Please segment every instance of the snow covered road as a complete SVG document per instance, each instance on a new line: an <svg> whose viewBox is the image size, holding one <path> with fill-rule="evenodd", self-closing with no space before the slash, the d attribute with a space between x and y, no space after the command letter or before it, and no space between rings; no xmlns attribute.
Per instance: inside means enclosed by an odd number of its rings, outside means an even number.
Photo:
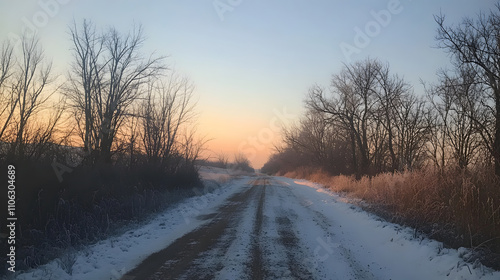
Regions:
<svg viewBox="0 0 500 280"><path fill-rule="evenodd" d="M172 242L168 247L148 257L137 267L125 275L122 279L500 279L500 273L490 271L480 265L467 264L460 257L466 250L443 249L441 243L421 238L414 238L412 230L382 221L352 205L342 202L342 198L312 183L277 177L248 178L248 183L238 185L240 189L219 205L195 217L201 222L200 226Z"/></svg>
<svg viewBox="0 0 500 280"><path fill-rule="evenodd" d="M347 202L345 198L311 182L280 177L255 176L251 177L239 176L224 183L203 189L192 189L196 195L177 203L140 226L130 225L130 229L122 234L101 241L77 251L70 251L56 260L32 270L13 275L10 279L58 279L69 280L90 279L123 280L162 279L374 279L500 279L500 272L494 272L478 263L468 263L464 260L470 252L463 248L457 250L444 248L441 243L414 235L414 230L383 221L375 215L370 214ZM227 171L204 170L209 175L228 176Z"/></svg>

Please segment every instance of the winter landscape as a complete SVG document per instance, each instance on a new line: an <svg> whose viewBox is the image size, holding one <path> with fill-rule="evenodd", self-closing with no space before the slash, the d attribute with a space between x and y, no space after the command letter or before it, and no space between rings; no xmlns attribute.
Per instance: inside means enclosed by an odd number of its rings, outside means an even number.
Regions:
<svg viewBox="0 0 500 280"><path fill-rule="evenodd" d="M0 201L0 279L124 279L500 279L500 1L470 2L391 0L375 1L270 1L218 0L196 1L93 1L70 0L0 1L0 171L4 173L4 186Z"/></svg>

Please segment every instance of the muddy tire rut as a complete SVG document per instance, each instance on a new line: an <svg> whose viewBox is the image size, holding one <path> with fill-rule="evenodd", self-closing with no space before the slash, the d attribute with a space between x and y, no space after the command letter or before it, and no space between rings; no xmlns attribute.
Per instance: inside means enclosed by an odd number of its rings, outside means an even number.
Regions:
<svg viewBox="0 0 500 280"><path fill-rule="evenodd" d="M249 187L243 191L232 196L214 213L208 213L196 217L201 220L207 220L207 223L188 233L176 240L169 246L151 255L147 258L138 266L122 277L123 280L142 279L213 279L222 264L215 265L209 269L205 268L197 268L205 252L216 249L220 254L224 254L228 247L236 238L234 228L238 226L238 222L242 219L242 213L245 208L254 201L258 200L260 205L263 199L264 193L262 186L265 186L265 179L258 179L250 182Z"/></svg>
<svg viewBox="0 0 500 280"><path fill-rule="evenodd" d="M229 198L215 211L199 215L197 219L205 222L201 226L179 238L167 247L149 256L138 266L123 277L124 280L141 279L292 279L314 279L312 272L304 264L308 252L297 233L300 228L300 217L290 208L290 203L300 204L296 197L290 196L290 191L287 186L281 185L268 177L261 177L249 181L242 190Z"/></svg>

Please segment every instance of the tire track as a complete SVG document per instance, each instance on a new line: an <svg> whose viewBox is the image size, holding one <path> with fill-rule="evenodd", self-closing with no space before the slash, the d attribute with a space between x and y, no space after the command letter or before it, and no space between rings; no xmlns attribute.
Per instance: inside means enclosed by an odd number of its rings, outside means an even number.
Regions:
<svg viewBox="0 0 500 280"><path fill-rule="evenodd" d="M294 230L294 226L292 222L288 217L279 215L275 220L278 227L278 231L280 238L280 242L285 248L286 253L287 257L287 262L289 270L293 279L313 279L311 272L306 269L302 264L302 260L304 259L303 254L301 251L300 241L296 234Z"/></svg>
<svg viewBox="0 0 500 280"><path fill-rule="evenodd" d="M262 183L263 187L259 189L260 193L256 214L255 222L254 223L251 254L252 258L250 264L250 274L252 279L263 279L267 274L262 261L262 251L260 245L260 241L262 233L263 213L267 181L266 179L262 179Z"/></svg>
<svg viewBox="0 0 500 280"><path fill-rule="evenodd" d="M183 277L188 271L190 279L212 279L218 268L217 266L208 271L204 271L196 270L197 263L195 261L201 258L203 253L215 248L220 249L221 253L225 252L231 243L236 237L233 233L228 236L228 229L236 226L244 208L258 193L257 180L255 180L249 188L242 192L235 194L229 198L227 203L222 206L217 210L216 214L202 215L198 218L212 220L206 224L188 233L176 240L170 245L162 250L151 255L147 258L138 266L121 278L126 280L139 279L178 279Z"/></svg>
<svg viewBox="0 0 500 280"><path fill-rule="evenodd" d="M348 269L344 272L350 274L352 278L360 280L365 279L375 279L374 275L369 268L364 266L356 259L348 248L344 247L344 239L336 233L340 229L334 226L334 222L330 220L322 213L313 209L309 203L289 189L285 187L281 187L278 196L280 201L297 201L296 205L299 205L308 211L300 211L305 214L299 217L295 214L295 216L303 221L306 218L311 226L321 228L318 232L322 232L322 236L314 236L317 238L319 237L322 243L318 243L318 248L323 252L319 255L309 253L313 258L317 258L316 261L329 262L336 262L336 264L344 263ZM300 236L301 228L297 219L286 219L289 217L294 217L294 211L292 207L285 215L282 222L286 225L284 228L293 228L295 222L295 228ZM300 259L290 257L291 260L299 261L295 262L297 273L293 275L296 279L314 279L315 274L311 274L309 270L301 271L297 269L300 265ZM334 280L337 275L324 275L324 276ZM300 238L296 238L298 243L304 242ZM300 247L301 245L296 246Z"/></svg>
<svg viewBox="0 0 500 280"><path fill-rule="evenodd" d="M125 275L122 279L292 279L334 279L336 275L325 275L322 269L317 270L317 265L334 265L355 279L370 279L374 276L347 249L333 241L342 243L342 238L335 234L337 230L324 214L313 209L308 201L294 193L287 185L269 177L261 177L248 183L248 187L242 191L233 195L213 213L205 213L196 217L207 222L203 225L179 238L166 248L150 256L137 267Z"/></svg>

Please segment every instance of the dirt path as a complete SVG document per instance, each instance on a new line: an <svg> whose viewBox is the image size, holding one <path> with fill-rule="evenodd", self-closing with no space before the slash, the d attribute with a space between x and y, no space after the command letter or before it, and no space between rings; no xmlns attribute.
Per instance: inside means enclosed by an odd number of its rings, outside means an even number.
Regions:
<svg viewBox="0 0 500 280"><path fill-rule="evenodd" d="M308 279L323 278L327 275L319 275L314 263L318 258L318 248L308 248L308 243L303 241L304 223L314 221L314 226L322 232L331 232L331 224L324 217L308 208L308 204L291 192L290 188L275 178L261 177L249 181L242 191L233 195L212 213L207 213L196 218L207 221L205 224L179 238L166 248L150 256L134 269L121 278L125 280L140 279ZM372 279L358 274L359 269L354 261L346 261L344 266L358 270L351 273L354 279ZM337 255L337 259L347 259L345 253ZM296 212L299 207L303 216ZM318 238L315 234L308 239Z"/></svg>
<svg viewBox="0 0 500 280"><path fill-rule="evenodd" d="M209 251L217 250L219 257L225 253L233 241L237 238L235 229L242 219L253 217L242 217L243 210L255 203L259 204L256 222L255 223L255 231L259 231L262 218L262 205L264 200L266 183L267 179L260 178L250 182L249 187L243 191L232 196L216 212L199 216L198 219L211 220L206 225L202 226L178 239L165 249L153 254L146 259L137 267L125 275L122 279L213 279L216 272L221 269L221 263L215 263L215 266L208 268L199 268L200 264L199 259L204 257L203 254ZM252 262L251 270L259 271L261 265L259 262L260 258L260 254L257 249L254 254L255 258Z"/></svg>

